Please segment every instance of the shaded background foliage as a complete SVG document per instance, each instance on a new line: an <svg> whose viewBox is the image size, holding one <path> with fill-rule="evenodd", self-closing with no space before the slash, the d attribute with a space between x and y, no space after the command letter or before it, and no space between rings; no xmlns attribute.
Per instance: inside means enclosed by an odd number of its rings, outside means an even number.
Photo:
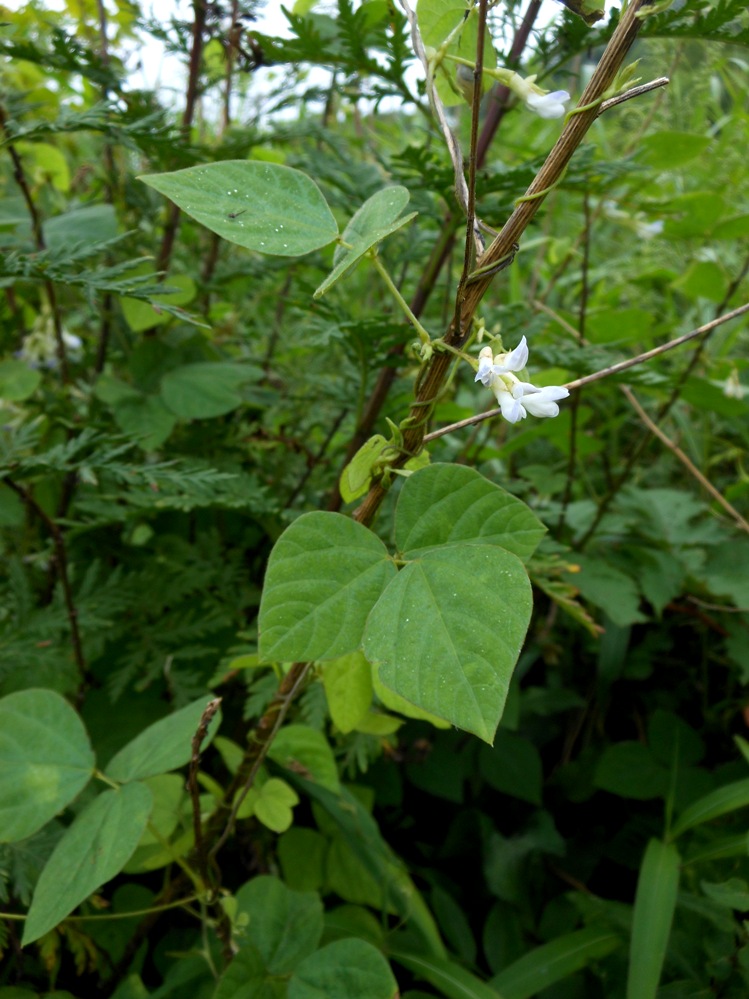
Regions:
<svg viewBox="0 0 749 999"><path fill-rule="evenodd" d="M131 4L111 10L73 5L56 14L34 4L2 17L0 340L2 584L0 694L51 689L76 704L101 766L152 724L212 695L223 697L221 734L203 756L200 792L217 800L235 771L249 732L278 689L278 674L257 656L257 614L272 544L300 513L336 505L335 483L384 370L396 374L368 435L406 414L419 368L408 328L366 264L316 302L311 296L333 265L330 246L298 260L263 256L223 243L136 179L137 175L244 157L302 169L317 182L341 225L386 183L406 186L419 218L379 250L407 299L422 292L421 321L432 331L448 325L462 255L452 167L416 75L404 16L383 2L296 5L286 39L253 31L256 4L195 6L188 20L156 25ZM298 697L221 861L227 914L241 943L235 981L222 972L220 914L194 897L162 916L144 944L142 914L118 921L67 919L21 952L19 922L2 922L2 987L82 995L283 995L289 973L326 948L280 958L252 918L298 904L322 934L322 906L284 891L319 893L325 904L324 943L351 943L342 966L367 964L364 940L391 960L403 995L644 996L627 967L633 903L646 845L684 827L681 883L658 996L746 996L749 956L743 915L749 908L745 795L690 825L690 805L746 779L746 684L749 677L747 493L747 324L740 318L687 346L577 392L555 420L510 426L492 419L429 444L430 460L469 465L526 502L549 531L530 567L536 609L493 748L463 733L401 718L353 684L337 689L323 667ZM668 74L669 87L603 115L480 308L485 325L511 347L525 334L545 384L563 384L670 340L744 303L749 262L746 150L748 17L743 3L687 0L646 18L634 53L642 79ZM79 914L144 912L163 896L193 844L185 780L165 771L130 774L169 815L112 882L82 905ZM511 108L477 176L477 214L498 228L535 174L560 126ZM568 13L533 31L521 65L546 85L580 92L618 17L614 9L593 27ZM0 844L0 891L6 913L24 913L54 845L94 796L89 786L71 808L24 841ZM133 89L123 56L148 31L195 67L181 107L164 107L159 93ZM464 364L435 409L435 426L472 415L486 404ZM504 64L526 8L512 1L496 10L493 37ZM675 447L658 442L620 385L625 384ZM425 911L414 917L395 856L402 857ZM454 228L459 240L437 272L434 247ZM390 543L393 513L389 498L374 529ZM440 957L420 942L436 925L448 951ZM450 120L465 143L470 113L456 107ZM493 594L478 592L474 600L492 617ZM364 710L352 719L343 710L364 695ZM704 489L707 481L730 503L733 514ZM242 912L260 937L242 939ZM524 977L523 957L548 980Z"/></svg>

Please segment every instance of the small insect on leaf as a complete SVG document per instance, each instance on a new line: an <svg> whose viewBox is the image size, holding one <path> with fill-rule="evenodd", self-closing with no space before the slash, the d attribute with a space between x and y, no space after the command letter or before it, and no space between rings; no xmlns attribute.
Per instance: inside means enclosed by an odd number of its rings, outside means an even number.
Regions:
<svg viewBox="0 0 749 999"><path fill-rule="evenodd" d="M237 212L235 212L229 213L227 217L230 219L234 219L238 217L240 215L247 211L247 209L244 209Z"/></svg>

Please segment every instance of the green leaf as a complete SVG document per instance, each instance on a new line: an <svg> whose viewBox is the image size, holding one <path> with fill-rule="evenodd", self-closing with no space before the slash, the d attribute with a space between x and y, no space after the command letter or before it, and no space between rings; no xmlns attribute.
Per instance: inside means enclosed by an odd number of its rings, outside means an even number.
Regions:
<svg viewBox="0 0 749 999"><path fill-rule="evenodd" d="M287 992L286 980L269 979L264 960L256 946L247 942L242 946L220 978L211 999L285 999Z"/></svg>
<svg viewBox="0 0 749 999"><path fill-rule="evenodd" d="M635 897L626 994L627 999L655 999L660 979L676 903L679 879L680 857L675 845L652 839L649 843L642 863Z"/></svg>
<svg viewBox="0 0 749 999"><path fill-rule="evenodd" d="M673 826L671 832L672 837L676 838L688 829L749 805L749 779L744 779L717 789L687 807L681 814Z"/></svg>
<svg viewBox="0 0 749 999"><path fill-rule="evenodd" d="M355 999L394 999L399 988L388 963L381 953L366 941L354 938L349 938L330 943L304 960L295 971L289 981L287 999Z"/></svg>
<svg viewBox="0 0 749 999"><path fill-rule="evenodd" d="M640 598L635 581L628 575L607 563L600 557L591 556L575 552L575 561L581 570L574 574L565 574L564 578L574 586L586 600L604 610L615 624L624 627L633 623L643 622L647 619L639 610Z"/></svg>
<svg viewBox="0 0 749 999"><path fill-rule="evenodd" d="M427 981L449 999L506 999L499 992L466 970L456 962L448 959L429 955L410 953L397 949L388 951L391 959L409 970L419 979Z"/></svg>
<svg viewBox="0 0 749 999"><path fill-rule="evenodd" d="M322 671L322 680L332 720L343 734L353 731L369 711L373 699L372 668L361 652L354 652L326 664Z"/></svg>
<svg viewBox="0 0 749 999"><path fill-rule="evenodd" d="M607 929L586 928L566 934L529 951L494 977L491 984L498 989L504 999L530 999L538 993L611 953L623 944L621 937Z"/></svg>
<svg viewBox="0 0 749 999"><path fill-rule="evenodd" d="M132 783L100 794L79 814L60 840L43 869L36 887L25 925L22 946L32 943L53 928L91 894L121 871L136 848L149 817L152 799L150 791L144 784Z"/></svg>
<svg viewBox="0 0 749 999"><path fill-rule="evenodd" d="M142 781L151 792L153 803L147 828L145 829L136 849L123 869L127 873L139 873L158 869L174 861L176 855L182 855L190 849L194 841L192 827L187 836L179 836L176 842L169 842L183 818L183 810L186 803L186 793L184 777L176 774L162 774Z"/></svg>
<svg viewBox="0 0 749 999"><path fill-rule="evenodd" d="M146 778L174 770L186 764L192 755L191 742L209 701L204 697L160 720L149 726L115 755L105 769L106 775L115 780L122 782ZM219 727L221 714L216 712L208 729L208 737L203 743L204 749Z"/></svg>
<svg viewBox="0 0 749 999"><path fill-rule="evenodd" d="M618 796L639 800L646 800L667 795L669 784L669 771L658 762L649 748L636 741L625 741L606 748L599 759L594 778L595 786Z"/></svg>
<svg viewBox="0 0 749 999"><path fill-rule="evenodd" d="M293 807L299 803L299 798L296 792L284 781L278 778L270 778L258 789L252 812L262 824L276 833L282 833L289 829L293 820Z"/></svg>
<svg viewBox="0 0 749 999"><path fill-rule="evenodd" d="M366 441L343 470L340 478L339 487L342 499L346 504L353 501L364 494L369 488L373 466L388 446L388 442L384 436L377 434Z"/></svg>
<svg viewBox="0 0 749 999"><path fill-rule="evenodd" d="M401 186L393 186L381 190L372 195L357 211L348 224L334 253L334 268L313 294L313 298L318 299L337 281L358 262L367 251L413 219L419 213L413 212L402 218L398 218L410 199L409 191Z"/></svg>
<svg viewBox="0 0 749 999"><path fill-rule="evenodd" d="M396 569L383 544L371 531L343 515L323 512L311 512L301 516L284 531L271 552L259 612L260 651L265 661L297 661L333 659L354 651L360 646L366 618L387 584L396 574Z"/></svg>
<svg viewBox="0 0 749 999"><path fill-rule="evenodd" d="M277 850L284 881L289 887L299 891L317 890L322 888L325 878L325 855L327 848L327 842L324 836L317 831L310 828L292 827L278 839Z"/></svg>
<svg viewBox="0 0 749 999"><path fill-rule="evenodd" d="M712 141L710 136L693 133L666 130L644 137L641 144L644 158L648 165L657 170L668 170L683 166L695 159L705 151Z"/></svg>
<svg viewBox="0 0 749 999"><path fill-rule="evenodd" d="M131 330L136 333L172 322L174 317L169 312L158 309L161 303L174 306L184 306L194 299L196 292L195 281L187 274L170 274L165 283L167 288L174 289L161 295L152 295L152 302L128 297L122 297L121 304L124 318ZM138 268L137 273L142 274L149 273L147 268ZM159 281L158 275L154 272L153 277L154 285Z"/></svg>
<svg viewBox="0 0 749 999"><path fill-rule="evenodd" d="M545 533L545 528L525 504L467 466L436 463L412 474L405 482L396 506L395 533L397 548L409 559L435 548L467 542L497 545L525 560L530 557Z"/></svg>
<svg viewBox="0 0 749 999"><path fill-rule="evenodd" d="M137 439L140 446L148 452L160 447L172 433L177 419L175 415L169 411L158 396L133 393L132 395L115 403L112 407L115 420L124 433Z"/></svg>
<svg viewBox="0 0 749 999"><path fill-rule="evenodd" d="M298 773L302 772L306 778L324 787L337 794L340 789L337 767L331 746L322 733L307 726L299 724L283 726L272 741L268 754L277 763Z"/></svg>
<svg viewBox="0 0 749 999"><path fill-rule="evenodd" d="M91 778L95 759L85 727L74 709L58 694L50 690L30 689L8 695L0 701L0 842L18 841L31 836L74 800Z"/></svg>
<svg viewBox="0 0 749 999"><path fill-rule="evenodd" d="M465 16L471 8L465 0L419 0L417 11L418 22L424 45L439 50L453 30L460 26L460 30L452 39L446 50L449 55L475 61L478 44L477 19L474 12L469 18ZM441 67L442 72L436 77L437 92L446 106L458 105L464 100L455 90L455 65L443 60ZM485 68L494 68L496 64L496 54L487 31L484 49L483 64ZM485 90L492 83L486 76L483 82ZM452 82L452 87L448 81L447 76Z"/></svg>
<svg viewBox="0 0 749 999"><path fill-rule="evenodd" d="M0 401L19 402L31 396L41 383L42 377L40 371L30 368L24 361L11 359L0 362Z"/></svg>
<svg viewBox="0 0 749 999"><path fill-rule="evenodd" d="M161 380L160 391L163 402L176 416L186 419L206 419L224 415L241 405L242 397L238 389L244 383L258 381L261 375L260 370L250 365L219 362L199 362L178 367L168 372Z"/></svg>
<svg viewBox="0 0 749 999"><path fill-rule="evenodd" d="M323 931L323 907L317 892L298 892L290 890L277 878L270 876L257 876L242 886L236 894L238 913L248 916L246 938L260 954L267 969L271 974L280 975L290 972L304 959L316 951Z"/></svg>
<svg viewBox="0 0 749 999"><path fill-rule="evenodd" d="M228 241L261 253L283 256L303 255L328 244L339 234L337 224L319 188L308 176L300 171L274 163L236 160L197 166L174 172L142 176L140 180L169 198L190 216Z"/></svg>
<svg viewBox="0 0 749 999"><path fill-rule="evenodd" d="M503 710L511 675L523 644L532 609L531 587L521 561L501 548L465 543L427 552L422 558L409 563L386 589L370 615L364 637L364 653L371 662L379 666L379 680L412 703L491 743Z"/></svg>
<svg viewBox="0 0 749 999"><path fill-rule="evenodd" d="M497 733L494 748L481 747L478 759L480 773L492 787L499 791L539 806L542 800L543 771L540 753L532 741L501 728Z"/></svg>

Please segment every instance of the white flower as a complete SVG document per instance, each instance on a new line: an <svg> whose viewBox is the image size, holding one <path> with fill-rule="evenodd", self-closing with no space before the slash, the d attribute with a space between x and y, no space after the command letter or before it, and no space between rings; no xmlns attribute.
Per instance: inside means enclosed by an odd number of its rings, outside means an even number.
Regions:
<svg viewBox="0 0 749 999"><path fill-rule="evenodd" d="M557 386L538 387L529 382L520 381L514 373L522 370L527 362L529 353L525 336L523 336L518 346L513 350L492 356L491 346L483 347L479 355L479 363L475 379L493 391L502 412L502 416L510 423L515 423L526 417L527 413L539 417L555 417L559 412L557 401L568 396L569 392L566 388Z"/></svg>
<svg viewBox="0 0 749 999"><path fill-rule="evenodd" d="M570 100L570 95L567 91L561 90L550 93L542 94L532 90L525 99L526 106L543 118L548 119L563 117L566 112L565 103Z"/></svg>

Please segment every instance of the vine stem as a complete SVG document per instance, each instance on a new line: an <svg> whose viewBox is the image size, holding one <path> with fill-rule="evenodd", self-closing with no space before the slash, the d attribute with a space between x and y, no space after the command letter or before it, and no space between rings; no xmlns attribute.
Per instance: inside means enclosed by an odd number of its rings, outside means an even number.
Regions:
<svg viewBox="0 0 749 999"><path fill-rule="evenodd" d="M727 322L749 312L749 302L729 312L722 315L702 326L666 343L634 357L617 363L599 371L567 383L564 387L571 391L613 375L649 360L689 341L704 335ZM501 408L494 408L445 426L425 435L424 444L450 433L492 418L501 414Z"/></svg>
<svg viewBox="0 0 749 999"><path fill-rule="evenodd" d="M566 170L573 155L599 114L606 92L612 85L627 53L636 39L642 23L637 13L646 5L646 0L633 0L624 12L576 108L568 114L560 136L526 192L518 201L512 214L487 250L476 262L477 279L461 289L456 306L456 315L443 339L449 345L461 348L470 334L473 317L492 280L494 266L510 256L523 233L532 220L549 191L553 190ZM434 354L419 383L419 387L410 414L411 425L405 430L401 459L391 467L401 467L410 455L419 453L423 446L425 434L421 417L426 407L439 396L448 373L449 359L447 354L440 352ZM364 500L354 513L354 519L365 525L371 524L386 494L386 488L378 481L373 484Z"/></svg>
<svg viewBox="0 0 749 999"><path fill-rule="evenodd" d="M410 306L416 317L422 314L436 285L438 276L452 254L458 226L449 208L443 216L438 235L428 262L423 270ZM397 374L397 363L389 363L382 367L349 443L341 468L346 466L370 435L387 398ZM510 90L503 85L497 83L489 93L485 119L478 138L476 153L477 168L481 168L503 119L510 106ZM531 0L515 34L507 59L508 65L513 66L519 62L541 8L541 0ZM330 494L327 508L334 511L340 509L342 501L336 476L336 483ZM392 362L404 352L403 344L392 347L388 358Z"/></svg>
<svg viewBox="0 0 749 999"><path fill-rule="evenodd" d="M417 332L422 344L426 344L430 343L431 339L430 335L414 314L390 276L387 270L379 258L375 251L369 256L375 267L411 324L413 325Z"/></svg>

